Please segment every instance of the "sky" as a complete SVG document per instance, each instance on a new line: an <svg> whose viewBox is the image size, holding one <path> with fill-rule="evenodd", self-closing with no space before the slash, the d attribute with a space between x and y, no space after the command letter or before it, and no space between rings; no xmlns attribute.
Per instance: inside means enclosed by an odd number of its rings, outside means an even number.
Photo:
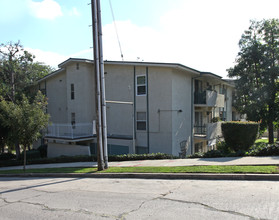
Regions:
<svg viewBox="0 0 279 220"><path fill-rule="evenodd" d="M279 18L278 10L279 6L279 0L154 0L100 0L102 9L103 43L104 60L122 60L110 5L110 1L112 6L124 61L136 61L178 63L202 71L211 72L227 79L227 69L234 66L234 62L239 50L238 43L244 31L249 28L250 20L258 20L274 18ZM90 26L92 22L90 0L0 0L0 43L15 42L20 41L24 48L36 56L36 61L42 62L55 68L60 63L71 57L93 59L92 42L92 30Z"/></svg>

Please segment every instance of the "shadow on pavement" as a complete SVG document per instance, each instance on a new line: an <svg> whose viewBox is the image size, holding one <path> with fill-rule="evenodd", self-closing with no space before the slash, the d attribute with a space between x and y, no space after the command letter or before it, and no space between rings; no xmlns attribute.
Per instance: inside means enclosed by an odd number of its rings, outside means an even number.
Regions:
<svg viewBox="0 0 279 220"><path fill-rule="evenodd" d="M51 182L52 183L47 183L36 185L30 186L19 188L9 190L0 192L0 194L3 194L13 192L29 189L45 186L57 184L61 183L70 182L78 180L80 180L80 178L76 178L72 179L69 179L61 181ZM5 181L11 181L11 178L8 178L10 179ZM30 180L30 178L26 178L26 180ZM37 178L32 178L35 179L39 179ZM13 177L13 181L15 180ZM0 180L3 181L3 179ZM17 177L16 179L18 179Z"/></svg>
<svg viewBox="0 0 279 220"><path fill-rule="evenodd" d="M223 157L219 158L199 158L199 161L204 161L211 162L209 161L214 162L228 162L240 159L242 157Z"/></svg>

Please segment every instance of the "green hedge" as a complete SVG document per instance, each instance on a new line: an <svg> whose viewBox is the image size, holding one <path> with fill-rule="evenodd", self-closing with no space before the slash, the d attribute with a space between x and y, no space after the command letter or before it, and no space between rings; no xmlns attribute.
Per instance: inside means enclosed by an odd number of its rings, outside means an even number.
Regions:
<svg viewBox="0 0 279 220"><path fill-rule="evenodd" d="M0 161L5 160L9 160L17 158L16 157L16 155L11 153L2 153L4 154L0 154Z"/></svg>
<svg viewBox="0 0 279 220"><path fill-rule="evenodd" d="M221 124L222 132L222 133L225 140L227 146L236 152L239 151L247 151L254 143L257 137L259 129L259 124L255 122L225 122Z"/></svg>
<svg viewBox="0 0 279 220"><path fill-rule="evenodd" d="M249 156L279 156L279 145L277 144L270 145L268 144L264 144L258 147L259 148L254 149L249 152L248 153Z"/></svg>
<svg viewBox="0 0 279 220"><path fill-rule="evenodd" d="M29 160L40 159L41 157L40 151L33 149L32 150L26 151L26 159ZM23 160L24 156L24 155L23 151L20 156L20 160Z"/></svg>

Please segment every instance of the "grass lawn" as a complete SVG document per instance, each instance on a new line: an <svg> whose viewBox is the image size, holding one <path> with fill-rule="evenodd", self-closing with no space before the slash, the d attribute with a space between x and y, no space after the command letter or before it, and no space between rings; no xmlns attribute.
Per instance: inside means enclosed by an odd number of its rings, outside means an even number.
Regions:
<svg viewBox="0 0 279 220"><path fill-rule="evenodd" d="M267 145L269 141L268 138L266 139L257 139L255 142L255 144L266 143ZM274 142L278 141L277 140L277 138L274 138Z"/></svg>
<svg viewBox="0 0 279 220"><path fill-rule="evenodd" d="M279 166L178 166L176 167L110 167L109 169L102 171L97 171L97 168L54 168L34 169L30 169L26 170L26 173L263 173L268 174L279 173ZM18 174L23 173L23 170L4 170L0 172L0 174Z"/></svg>

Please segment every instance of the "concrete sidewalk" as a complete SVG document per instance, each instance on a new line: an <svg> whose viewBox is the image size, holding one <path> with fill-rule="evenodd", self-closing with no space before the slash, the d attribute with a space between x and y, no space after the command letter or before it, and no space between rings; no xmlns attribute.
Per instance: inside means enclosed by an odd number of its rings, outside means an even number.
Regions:
<svg viewBox="0 0 279 220"><path fill-rule="evenodd" d="M269 157L234 157L212 158L206 158L184 159L177 159L155 160L128 161L114 162L109 162L109 167L129 167L148 166L152 166L156 167L161 166L185 166L208 165L279 165L279 156L273 156ZM72 167L96 167L98 163L94 162L75 162L73 163L63 163L45 164L41 164L27 165L25 169L49 168ZM9 167L1 167L0 170L9 170L22 169L22 166L13 166Z"/></svg>

